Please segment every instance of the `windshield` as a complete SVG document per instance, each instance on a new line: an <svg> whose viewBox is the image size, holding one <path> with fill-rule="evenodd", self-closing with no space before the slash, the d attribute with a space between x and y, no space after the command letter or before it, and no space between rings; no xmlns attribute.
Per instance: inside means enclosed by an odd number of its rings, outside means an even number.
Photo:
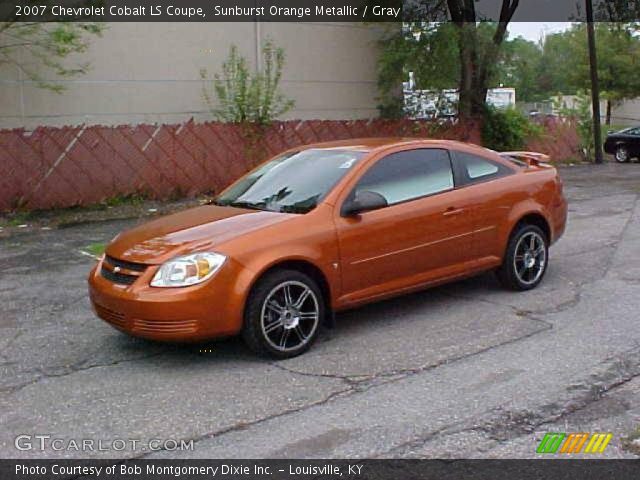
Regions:
<svg viewBox="0 0 640 480"><path fill-rule="evenodd" d="M311 149L292 153L274 159L241 179L218 197L213 203L221 205L289 213L306 213L316 207L318 203L324 196L363 156L363 152L344 150Z"/></svg>

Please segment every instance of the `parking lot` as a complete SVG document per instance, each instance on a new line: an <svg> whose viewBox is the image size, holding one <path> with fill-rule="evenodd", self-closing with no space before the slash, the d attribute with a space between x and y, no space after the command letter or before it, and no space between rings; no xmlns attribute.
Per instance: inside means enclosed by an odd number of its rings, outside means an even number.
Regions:
<svg viewBox="0 0 640 480"><path fill-rule="evenodd" d="M566 235L551 250L551 263L543 284L533 292L515 293L503 290L490 274L339 314L336 328L325 332L312 350L300 358L277 362L256 358L236 339L199 345L167 345L129 338L94 317L87 298L86 276L94 261L78 252L92 242L108 242L117 232L136 223L137 219L84 224L68 228L12 234L0 242L0 458L121 457L179 458L436 457L532 457L544 431L614 433L604 457L635 457L640 413L640 164L564 167L562 171L571 211ZM193 449L175 450L163 441L164 449L131 448L115 453L111 448L115 439L192 441ZM19 435L60 437L62 449L15 449L14 440ZM103 440L107 449L79 451L63 446L86 439Z"/></svg>

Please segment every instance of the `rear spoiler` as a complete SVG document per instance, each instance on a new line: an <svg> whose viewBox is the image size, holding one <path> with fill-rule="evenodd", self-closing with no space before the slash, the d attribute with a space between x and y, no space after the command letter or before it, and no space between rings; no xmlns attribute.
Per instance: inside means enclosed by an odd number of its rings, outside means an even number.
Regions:
<svg viewBox="0 0 640 480"><path fill-rule="evenodd" d="M544 154L535 152L519 151L512 151L510 152L500 152L499 154L504 157L509 157L526 162L530 166L540 166L541 163L548 163L550 159L549 155Z"/></svg>

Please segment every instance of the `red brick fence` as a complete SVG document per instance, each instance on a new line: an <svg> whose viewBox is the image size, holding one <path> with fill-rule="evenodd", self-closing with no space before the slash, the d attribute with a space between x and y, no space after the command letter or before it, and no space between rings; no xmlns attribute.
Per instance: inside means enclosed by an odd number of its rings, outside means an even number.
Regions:
<svg viewBox="0 0 640 480"><path fill-rule="evenodd" d="M22 129L0 130L0 212L19 208L29 210L94 204L116 196L137 194L159 199L217 192L259 162L288 148L314 142L363 137L386 136L403 136L452 139L480 143L478 128L473 125L454 124L440 125L428 122L378 119L350 121L297 121L277 122L264 129L249 128L241 125L211 122L201 123L189 122L171 125L44 127L29 131ZM573 126L559 123L546 126L546 134L532 146L561 160L577 153L577 137Z"/></svg>

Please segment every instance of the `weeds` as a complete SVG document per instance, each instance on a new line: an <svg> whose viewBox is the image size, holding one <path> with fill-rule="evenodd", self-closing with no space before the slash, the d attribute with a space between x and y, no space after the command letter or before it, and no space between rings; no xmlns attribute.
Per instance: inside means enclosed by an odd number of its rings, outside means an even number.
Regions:
<svg viewBox="0 0 640 480"><path fill-rule="evenodd" d="M104 243L92 243L85 247L85 251L97 257L98 257L103 254L106 248L106 244Z"/></svg>

